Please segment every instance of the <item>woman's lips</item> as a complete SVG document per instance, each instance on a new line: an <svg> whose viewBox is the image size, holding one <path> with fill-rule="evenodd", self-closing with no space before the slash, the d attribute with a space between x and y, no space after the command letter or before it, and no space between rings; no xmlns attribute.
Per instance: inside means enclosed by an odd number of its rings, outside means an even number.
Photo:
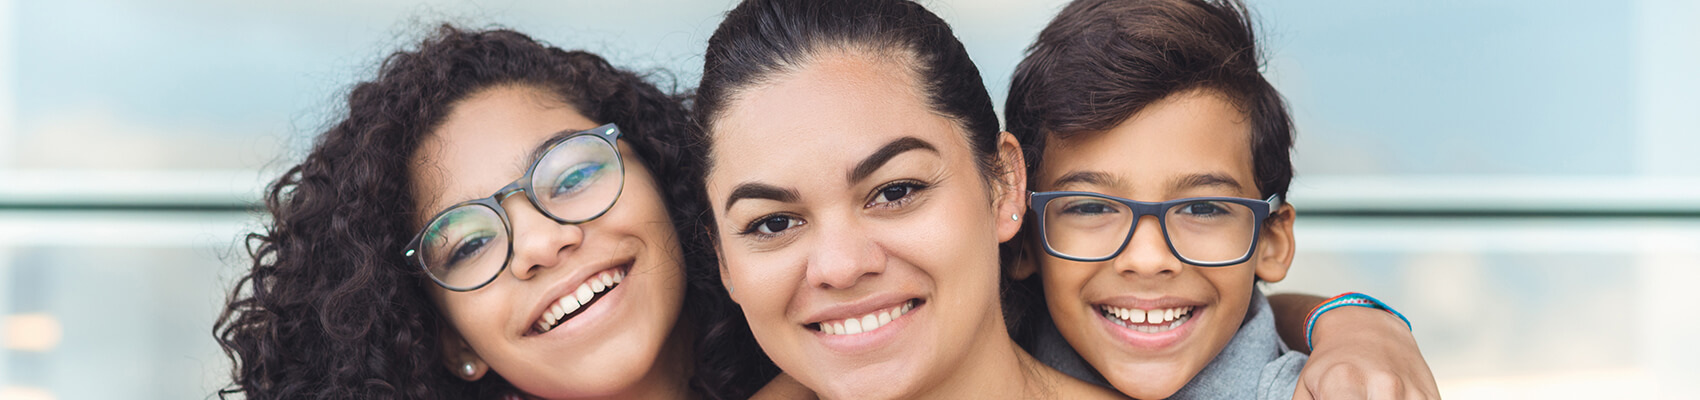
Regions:
<svg viewBox="0 0 1700 400"><path fill-rule="evenodd" d="M886 325L913 310L917 300L911 299L898 305L878 310L862 315L841 319L822 321L813 325L819 331L828 335L853 335L876 330Z"/></svg>
<svg viewBox="0 0 1700 400"><path fill-rule="evenodd" d="M862 305L838 307L833 311L814 318L817 322L805 324L801 327L812 333L820 345L833 354L854 354L865 353L888 347L898 339L926 308L927 301L917 298L910 298L896 302L874 301L872 306Z"/></svg>

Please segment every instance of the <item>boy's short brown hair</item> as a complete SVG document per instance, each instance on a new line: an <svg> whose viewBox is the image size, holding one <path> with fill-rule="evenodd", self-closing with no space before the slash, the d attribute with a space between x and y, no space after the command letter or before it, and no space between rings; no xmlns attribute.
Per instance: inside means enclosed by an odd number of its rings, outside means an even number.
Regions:
<svg viewBox="0 0 1700 400"><path fill-rule="evenodd" d="M1293 141L1291 120L1282 98L1260 72L1261 62L1248 9L1238 0L1076 0L1067 5L1051 23L1041 32L1014 73L1006 105L1007 128L1023 144L1030 180L1039 165L1047 138L1112 129L1148 105L1173 94L1203 88L1225 96L1249 116L1252 130L1250 139L1257 187L1263 197L1278 194L1285 195L1293 175L1290 153Z"/></svg>

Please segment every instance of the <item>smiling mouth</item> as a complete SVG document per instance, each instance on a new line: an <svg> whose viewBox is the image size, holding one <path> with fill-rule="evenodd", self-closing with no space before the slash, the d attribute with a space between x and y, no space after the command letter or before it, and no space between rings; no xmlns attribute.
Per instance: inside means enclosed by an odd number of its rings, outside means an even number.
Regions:
<svg viewBox="0 0 1700 400"><path fill-rule="evenodd" d="M921 299L911 299L899 305L879 310L860 316L836 320L829 320L807 325L813 329L829 335L853 335L873 331L908 313L921 304Z"/></svg>
<svg viewBox="0 0 1700 400"><path fill-rule="evenodd" d="M540 334L548 332L587 310L590 306L598 301L620 284L626 273L624 267L606 270L591 277L574 290L565 294L554 302L544 313L534 326L533 333Z"/></svg>
<svg viewBox="0 0 1700 400"><path fill-rule="evenodd" d="M1190 320L1196 307L1190 306L1150 310L1131 308L1123 308L1105 305L1099 305L1099 314L1114 323L1125 328L1144 333L1158 333L1170 331Z"/></svg>

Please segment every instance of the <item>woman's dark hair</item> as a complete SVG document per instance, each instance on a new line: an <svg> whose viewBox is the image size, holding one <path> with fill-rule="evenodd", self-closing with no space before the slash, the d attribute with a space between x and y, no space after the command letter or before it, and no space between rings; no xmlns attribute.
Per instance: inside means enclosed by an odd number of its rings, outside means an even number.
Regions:
<svg viewBox="0 0 1700 400"><path fill-rule="evenodd" d="M810 64L815 58L838 51L868 51L900 56L933 111L956 122L966 133L984 174L991 178L1000 172L995 152L1000 131L993 105L974 63L947 23L915 2L904 0L746 0L730 11L709 40L694 111L703 127L704 145L710 143L707 134L723 115L728 104L745 90ZM715 160L705 159L710 168Z"/></svg>
<svg viewBox="0 0 1700 400"><path fill-rule="evenodd" d="M731 102L747 90L807 66L818 57L831 55L835 52L870 52L894 57L905 67L932 111L955 122L965 132L982 174L989 182L1004 172L995 152L1000 131L993 105L974 63L947 23L915 2L904 0L745 0L730 11L708 41L702 78L693 109L700 125L695 161L702 166L692 169L703 174L712 167L710 133ZM745 319L740 313L706 331L707 339L749 355L750 361L736 365L744 370L720 372L770 378L778 371L755 342ZM712 243L716 225L711 214L704 211L701 232ZM712 265L703 265L703 275L718 277L719 270ZM703 189L705 176L698 175L697 186Z"/></svg>
<svg viewBox="0 0 1700 400"><path fill-rule="evenodd" d="M1149 105L1174 94L1202 88L1226 97L1248 115L1252 128L1250 138L1257 187L1263 197L1286 193L1294 173L1290 159L1293 136L1291 119L1281 96L1260 72L1261 62L1249 9L1238 0L1076 0L1067 5L1036 39L1014 73L1006 105L1007 128L1023 145L1031 183L1048 139L1109 130Z"/></svg>
<svg viewBox="0 0 1700 400"><path fill-rule="evenodd" d="M246 236L252 267L236 284L213 332L234 365L233 380L219 395L240 394L249 399L344 398L374 399L492 398L514 390L494 372L471 384L451 375L444 365L439 333L446 322L427 295L428 277L398 254L415 229L418 202L411 189L412 156L458 102L478 92L499 86L520 85L547 91L594 122L619 124L625 140L656 179L677 229L695 225L695 211L707 206L683 177L699 175L681 160L694 125L679 98L661 91L637 74L617 69L595 54L551 47L511 30L468 31L444 25L415 49L393 53L384 60L374 79L355 85L347 96L346 115L318 137L308 157L270 185L264 199L270 219L264 231ZM702 294L703 287L720 291L718 280L688 279L681 324L714 321L735 310L722 297ZM712 247L682 238L686 265L713 263ZM693 389L712 396L731 383L692 379Z"/></svg>

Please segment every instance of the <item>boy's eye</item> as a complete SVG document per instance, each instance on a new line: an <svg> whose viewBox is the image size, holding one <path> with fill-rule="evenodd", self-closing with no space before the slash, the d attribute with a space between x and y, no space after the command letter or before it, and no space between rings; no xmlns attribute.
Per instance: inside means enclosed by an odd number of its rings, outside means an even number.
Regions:
<svg viewBox="0 0 1700 400"><path fill-rule="evenodd" d="M1093 215L1113 213L1118 212L1115 208L1106 203L1098 201L1082 201L1068 205L1063 211L1068 214L1083 215Z"/></svg>
<svg viewBox="0 0 1700 400"><path fill-rule="evenodd" d="M1180 213L1185 214L1201 216L1207 216L1223 214L1229 210L1213 202L1193 202L1183 204L1177 207Z"/></svg>

